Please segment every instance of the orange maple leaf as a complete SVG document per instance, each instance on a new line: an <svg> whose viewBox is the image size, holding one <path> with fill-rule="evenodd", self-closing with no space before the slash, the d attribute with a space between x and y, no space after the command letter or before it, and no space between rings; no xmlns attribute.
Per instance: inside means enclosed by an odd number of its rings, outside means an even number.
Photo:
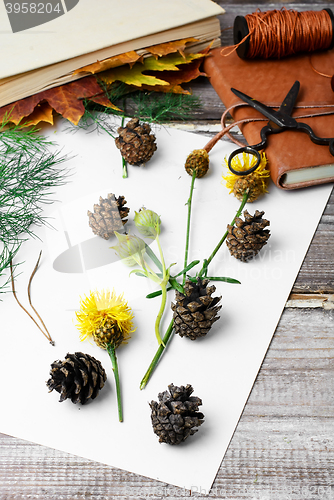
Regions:
<svg viewBox="0 0 334 500"><path fill-rule="evenodd" d="M103 71L126 64L129 64L130 68L137 62L141 61L143 57L138 54L134 51L130 51L125 53L102 60L78 69L74 71L73 75L79 74L83 72L86 72L94 74Z"/></svg>
<svg viewBox="0 0 334 500"><path fill-rule="evenodd" d="M167 55L171 53L178 52L183 56L187 43L192 42L197 42L198 39L190 37L192 38L187 38L180 40L158 44L145 49L152 54L155 58L161 57Z"/></svg>
<svg viewBox="0 0 334 500"><path fill-rule="evenodd" d="M60 114L65 118L77 125L85 110L82 99L87 99L119 111L119 109L110 102L103 92L95 77L89 76L73 82L47 90L3 107L0 110L0 121L6 120L17 125L24 120L24 124L31 125L44 121L53 124L53 110Z"/></svg>

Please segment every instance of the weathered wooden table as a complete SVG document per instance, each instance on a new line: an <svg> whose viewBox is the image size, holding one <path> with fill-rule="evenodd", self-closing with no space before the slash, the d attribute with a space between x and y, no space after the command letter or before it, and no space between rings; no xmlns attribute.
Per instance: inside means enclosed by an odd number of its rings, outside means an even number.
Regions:
<svg viewBox="0 0 334 500"><path fill-rule="evenodd" d="M334 266L333 262L334 244L334 192L330 198L298 276L257 379L208 498L279 500L334 499ZM0 434L0 500L29 499L57 500L112 499L173 499L191 496L187 491L114 468ZM285 7L300 10L317 10L331 6L330 2L276 3L261 1L251 4L239 0L232 3L218 1L227 11L221 18L223 45L232 44L232 27L235 16L254 12L258 8L265 10ZM201 97L204 107L194 117L194 122L185 124L190 129L205 133L218 129L224 107L204 76L192 84L193 92ZM297 223L291 213L291 225Z"/></svg>

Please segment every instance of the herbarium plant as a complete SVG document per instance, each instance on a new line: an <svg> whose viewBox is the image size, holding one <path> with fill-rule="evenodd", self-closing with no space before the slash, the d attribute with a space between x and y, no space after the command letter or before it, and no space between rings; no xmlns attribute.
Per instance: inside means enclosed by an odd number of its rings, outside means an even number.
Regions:
<svg viewBox="0 0 334 500"><path fill-rule="evenodd" d="M242 183L239 182L240 177L235 175L229 186L233 190L234 184L238 181L235 191L235 196L241 199L241 204L227 231L223 235L209 257L203 261L202 267L194 278L186 274L189 269L187 265L191 216L191 210L195 179L203 177L209 169L209 152L218 139L214 138L202 149L192 151L188 156L185 163L185 169L191 177L190 193L187 204L188 210L183 278L182 286L175 280L171 283L176 292L175 303L172 302L173 318L169 325L158 349L140 384L141 390L145 387L155 368L174 330L178 334L194 340L207 334L211 328L212 324L219 319L217 314L221 307L219 303L221 297L212 297L215 287L210 285L210 281L223 281L231 283L240 283L236 280L224 277L208 276L208 269L209 265L229 235L229 231L233 233L236 222L240 225L240 215L248 200L254 201L259 195L266 192L269 176L269 172L265 169L267 161L263 152L261 162L257 170L249 176L242 176ZM268 232L263 230L268 221L258 222L256 213L252 232L252 256L254 256L255 250L259 251L269 237ZM233 160L240 163L240 169L246 171L251 167L255 157L245 154L242 163L236 155Z"/></svg>
<svg viewBox="0 0 334 500"><path fill-rule="evenodd" d="M135 212L134 222L139 232L146 237L155 240L159 249L160 260L155 256L153 252L145 242L140 238L134 235L124 235L114 232L118 240L118 244L112 247L123 261L127 265L132 266L136 264L141 267L133 270L130 274L135 273L140 276L145 276L160 286L162 295L161 305L155 323L155 334L159 344L163 344L160 333L160 323L162 318L166 303L167 285L170 278L170 265L167 269L165 262L162 249L159 238L161 225L161 218L154 212L143 207L139 212ZM158 266L158 270L154 271L145 258L145 253L151 257Z"/></svg>
<svg viewBox="0 0 334 500"><path fill-rule="evenodd" d="M35 233L33 227L46 223L42 208L44 203L51 201L50 197L54 187L65 183L66 173L62 165L67 158L54 149L55 144L40 136L37 129L29 129L18 126L9 127L6 120L0 126L0 260L0 278L5 274L24 240ZM10 280L7 279L4 284L0 284L0 291L3 291Z"/></svg>
<svg viewBox="0 0 334 500"><path fill-rule="evenodd" d="M115 379L117 396L119 421L123 422L123 414L121 392L116 350L121 344L127 343L131 333L134 332L133 320L134 316L130 308L123 298L123 296L116 296L115 291L103 290L100 292L91 292L89 296L81 299L80 308L76 315L78 322L77 326L80 332L81 341L91 337L97 345L107 351L111 360Z"/></svg>

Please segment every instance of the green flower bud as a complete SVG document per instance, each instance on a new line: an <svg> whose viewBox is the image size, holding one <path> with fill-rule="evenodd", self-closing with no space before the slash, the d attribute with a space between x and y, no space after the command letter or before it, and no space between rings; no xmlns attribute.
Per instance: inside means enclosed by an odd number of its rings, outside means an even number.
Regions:
<svg viewBox="0 0 334 500"><path fill-rule="evenodd" d="M125 234L121 234L115 231L115 234L119 242L116 246L109 247L115 250L117 255L122 259L125 264L131 267L136 264L142 265L144 261L143 256L145 252L146 243L140 238L134 235Z"/></svg>
<svg viewBox="0 0 334 500"><path fill-rule="evenodd" d="M148 238L155 239L160 233L161 220L159 216L154 212L148 209L142 208L139 212L135 212L134 222L140 233Z"/></svg>

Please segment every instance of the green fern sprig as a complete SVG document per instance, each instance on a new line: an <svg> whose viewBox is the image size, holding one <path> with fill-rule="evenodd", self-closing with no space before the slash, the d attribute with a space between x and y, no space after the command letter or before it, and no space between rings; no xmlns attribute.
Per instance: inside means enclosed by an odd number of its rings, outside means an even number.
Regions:
<svg viewBox="0 0 334 500"><path fill-rule="evenodd" d="M34 235L34 226L47 223L43 213L42 205L51 201L50 197L53 192L53 188L64 183L67 172L62 166L67 157L60 155L60 151L53 151L56 145L39 134L37 129L28 129L17 126L8 129L4 123L0 129L0 279L4 276L14 256L17 252L22 242ZM0 285L0 292L8 285L8 279L4 284Z"/></svg>

